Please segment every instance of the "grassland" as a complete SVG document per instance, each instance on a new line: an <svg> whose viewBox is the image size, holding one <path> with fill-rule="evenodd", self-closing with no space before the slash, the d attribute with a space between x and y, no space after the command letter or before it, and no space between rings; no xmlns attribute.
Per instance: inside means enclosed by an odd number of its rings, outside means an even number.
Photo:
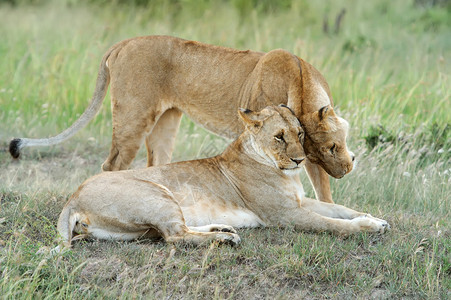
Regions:
<svg viewBox="0 0 451 300"><path fill-rule="evenodd" d="M20 4L13 6L0 2L0 297L7 299L36 298L270 298L290 299L301 298L411 298L446 299L451 297L450 211L451 187L450 84L451 6L429 5L434 1L285 1L275 2L258 1L155 1L150 5L130 5L93 1L88 5L69 0L43 4ZM108 152L111 133L111 113L108 99L96 118L86 128L65 144L50 148L27 149L19 161L12 161L6 150L11 137L39 137L53 135L70 125L85 110L93 89L98 65L103 54L110 45L128 37L152 34L167 34L235 48L266 51L277 48L283 48L297 54L317 67L329 81L336 107L352 126L348 144L358 156L358 168L341 180L331 180L335 202L387 219L393 230L384 236L362 234L346 238L329 235L297 232L290 228L274 228L239 230L243 243L239 247L211 244L198 248L145 241L123 243L99 241L76 242L73 251L51 258L35 252L55 245L57 217L68 197L83 180L98 172ZM228 142L210 134L187 119L183 119L173 160L191 159L219 153ZM344 7L346 11L338 33L333 31L335 18ZM145 157L142 151L132 167L145 166ZM305 174L301 174L307 194L314 195ZM322 30L325 17L329 24L329 33Z"/></svg>

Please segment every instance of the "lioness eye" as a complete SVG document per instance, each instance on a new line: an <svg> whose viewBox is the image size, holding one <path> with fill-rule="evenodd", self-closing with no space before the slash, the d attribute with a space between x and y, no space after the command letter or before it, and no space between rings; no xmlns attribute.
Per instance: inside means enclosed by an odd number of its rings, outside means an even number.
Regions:
<svg viewBox="0 0 451 300"><path fill-rule="evenodd" d="M336 147L335 142L331 148L330 147L330 151L333 155L334 152Z"/></svg>
<svg viewBox="0 0 451 300"><path fill-rule="evenodd" d="M280 133L275 136L274 137L277 141L281 142L285 142L284 138L283 137L283 133Z"/></svg>
<svg viewBox="0 0 451 300"><path fill-rule="evenodd" d="M304 137L304 131L303 133L302 131L298 133L298 137L301 142L302 142L302 141Z"/></svg>

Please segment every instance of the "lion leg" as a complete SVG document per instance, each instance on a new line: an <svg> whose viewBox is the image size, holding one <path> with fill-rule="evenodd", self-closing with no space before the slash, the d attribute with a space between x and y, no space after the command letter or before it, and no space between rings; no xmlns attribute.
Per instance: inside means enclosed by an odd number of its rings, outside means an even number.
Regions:
<svg viewBox="0 0 451 300"><path fill-rule="evenodd" d="M109 155L105 162L102 165L102 171L115 171L128 169L136 155L144 139L146 133L152 130L159 116L141 111L138 110L134 115L122 113L115 114L113 110L113 128L112 143Z"/></svg>
<svg viewBox="0 0 451 300"><path fill-rule="evenodd" d="M155 216L150 220L161 234L166 242L171 243L182 242L197 245L210 241L227 242L234 245L240 243L240 238L236 233L231 226L211 224L213 225L194 227L187 227L180 207L175 200L170 203L168 202L164 205L159 205L159 207L163 207L166 212L165 216Z"/></svg>
<svg viewBox="0 0 451 300"><path fill-rule="evenodd" d="M147 166L163 165L170 162L175 142L175 140L179 127L182 115L181 111L175 108L173 108L164 112L150 133L146 138L147 156Z"/></svg>
<svg viewBox="0 0 451 300"><path fill-rule="evenodd" d="M306 158L305 166L305 170L306 170L311 183L313 186L317 200L329 203L333 203L330 185L329 176L325 170L320 166L311 162Z"/></svg>
<svg viewBox="0 0 451 300"><path fill-rule="evenodd" d="M164 208L165 212L165 216L155 216L151 220L163 237L166 242L171 243L182 242L197 245L210 241L227 242L236 245L241 241L235 230L231 226L219 224L214 224L196 227L191 227L187 226L181 209L176 200L171 196L172 201L167 201L170 197L166 197L166 202L158 204L158 208Z"/></svg>
<svg viewBox="0 0 451 300"><path fill-rule="evenodd" d="M363 216L357 217L351 220L347 219L337 219L323 216L306 208L301 207L295 210L291 209L281 210L279 222L285 225L294 224L296 229L301 230L320 232L326 231L342 235L348 235L360 232L365 232L383 233L390 228L389 224L385 221L374 218Z"/></svg>
<svg viewBox="0 0 451 300"><path fill-rule="evenodd" d="M227 242L236 245L241 241L235 230L231 226L214 224L196 227L187 227L182 216L181 211L179 220L175 220L172 218L171 222L166 224L159 224L158 229L166 242L171 243L182 242L197 245L207 242L213 241L217 241L222 243Z"/></svg>
<svg viewBox="0 0 451 300"><path fill-rule="evenodd" d="M303 198L301 206L323 216L332 218L347 219L352 219L363 216L369 216L368 214L362 213L338 204L321 202L314 199L308 198Z"/></svg>
<svg viewBox="0 0 451 300"><path fill-rule="evenodd" d="M193 231L200 232L227 232L236 233L236 231L233 227L229 225L219 224L209 224L211 225L199 226L195 227L191 226L188 226L189 229Z"/></svg>

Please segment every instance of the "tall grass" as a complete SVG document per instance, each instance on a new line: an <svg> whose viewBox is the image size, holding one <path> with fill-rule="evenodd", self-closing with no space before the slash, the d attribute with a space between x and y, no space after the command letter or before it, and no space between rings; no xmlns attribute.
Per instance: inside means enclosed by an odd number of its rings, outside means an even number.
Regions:
<svg viewBox="0 0 451 300"><path fill-rule="evenodd" d="M431 5L431 1L230 1L132 1L133 6L124 1L30 1L18 1L15 6L0 2L0 269L0 295L5 298L96 298L100 297L249 298L322 298L449 298L450 283L450 252L451 146L449 105L451 30L449 6ZM331 181L335 202L387 219L392 224L393 231L382 238L364 234L344 239L325 234L317 235L276 228L239 231L244 243L238 249L213 245L197 248L145 242L122 243L93 241L76 244L73 252L52 259L35 253L38 249L55 245L56 219L67 198L84 179L98 172L108 152L111 133L111 110L107 99L96 119L70 141L52 148L27 149L20 161L12 161L5 149L11 137L40 137L54 135L70 125L86 108L92 93L99 63L104 52L114 43L129 37L153 34L166 34L234 48L264 51L281 48L291 51L317 67L329 82L336 108L352 124L348 143L359 159L359 167L343 179ZM174 161L218 154L229 142L210 134L184 117L177 141ZM334 19L344 7L346 11L338 33L333 32ZM300 174L308 195L314 195L305 174ZM145 154L141 153L132 167L145 166ZM326 18L330 29L326 34L322 27Z"/></svg>
<svg viewBox="0 0 451 300"><path fill-rule="evenodd" d="M91 95L98 65L103 53L115 42L134 36L156 34L168 34L236 48L266 51L276 48L283 48L299 55L317 67L328 79L336 103L347 112L356 113L352 121L358 125L369 118L397 126L404 123L413 126L435 121L442 123L450 121L445 108L449 97L449 62L447 50L451 47L448 23L429 28L434 20L425 17L427 12L413 5L411 1L357 3L315 2L293 1L290 9L263 14L249 9L244 16L234 6L221 1L212 1L195 10L191 0L173 5L142 7L115 5L110 7L77 5L68 7L58 2L42 7L11 8L2 5L0 33L2 37L1 90L2 119L8 122L19 122L3 134L16 134L35 125L57 124L57 129L64 128L84 110ZM331 19L343 8L347 9L339 35L322 33L322 24L325 14ZM110 119L106 107L96 121ZM102 123L107 129L111 125Z"/></svg>

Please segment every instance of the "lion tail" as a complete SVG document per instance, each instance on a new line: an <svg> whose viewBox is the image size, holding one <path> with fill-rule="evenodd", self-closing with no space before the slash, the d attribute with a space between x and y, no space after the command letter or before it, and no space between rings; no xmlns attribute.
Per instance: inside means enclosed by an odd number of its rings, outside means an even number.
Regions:
<svg viewBox="0 0 451 300"><path fill-rule="evenodd" d="M99 110L107 92L110 79L109 68L108 70L107 60L114 50L121 46L121 42L110 48L108 52L104 56L100 65L95 90L88 107L78 119L73 124L58 135L48 138L35 139L27 138L16 138L12 140L9 145L9 151L13 158L19 158L21 149L26 147L37 146L46 146L58 144L68 139L85 126L96 114Z"/></svg>
<svg viewBox="0 0 451 300"><path fill-rule="evenodd" d="M70 247L73 236L73 232L76 225L80 220L81 218L80 214L73 211L72 207L69 203L66 204L61 213L58 220L57 229L59 236L59 244L66 248Z"/></svg>

